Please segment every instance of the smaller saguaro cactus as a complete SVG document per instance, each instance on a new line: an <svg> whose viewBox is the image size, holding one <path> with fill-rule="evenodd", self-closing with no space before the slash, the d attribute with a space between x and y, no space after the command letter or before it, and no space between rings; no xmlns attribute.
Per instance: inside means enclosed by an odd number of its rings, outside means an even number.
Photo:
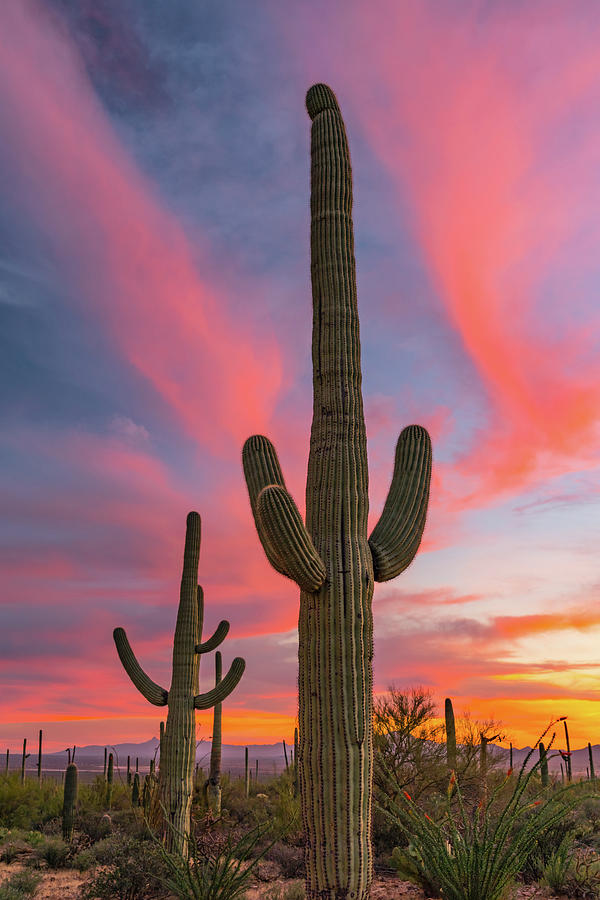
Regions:
<svg viewBox="0 0 600 900"><path fill-rule="evenodd" d="M539 747L540 769L541 781L542 787L545 788L549 786L549 775L547 751L543 742L540 740Z"/></svg>
<svg viewBox="0 0 600 900"><path fill-rule="evenodd" d="M131 788L132 780L130 761L130 755L128 755L127 758L127 768L126 777L127 785Z"/></svg>
<svg viewBox="0 0 600 900"><path fill-rule="evenodd" d="M107 777L106 802L106 806L109 811L111 807L113 784L114 761L112 752L108 754Z"/></svg>
<svg viewBox="0 0 600 900"><path fill-rule="evenodd" d="M245 749L245 796L248 797L249 795L250 775L249 770L249 758L248 753L249 755L248 746Z"/></svg>
<svg viewBox="0 0 600 900"><path fill-rule="evenodd" d="M107 747L105 747L104 750L104 759L103 776L104 780L106 780L107 774L107 753L108 755Z"/></svg>
<svg viewBox="0 0 600 900"><path fill-rule="evenodd" d="M37 765L38 781L41 785L42 779L42 748L43 732L41 728L39 731L38 760Z"/></svg>
<svg viewBox="0 0 600 900"><path fill-rule="evenodd" d="M168 707L166 726L161 734L159 782L162 836L168 850L186 854L190 822L196 743L196 711L208 709L226 698L238 684L245 667L245 661L239 657L234 659L229 671L214 689L205 693L199 693L199 668L201 656L216 649L229 633L229 623L223 620L208 640L202 641L204 609L203 591L198 582L198 573L201 538L201 521L198 512L190 512L187 517L180 599L173 642L172 670L171 685L169 690L153 681L140 666L123 628L115 628L113 635L119 658L132 682L142 695L153 705Z"/></svg>
<svg viewBox="0 0 600 900"><path fill-rule="evenodd" d="M139 774L140 773L136 772L133 777L132 796L132 806L137 808L140 804L140 779Z"/></svg>
<svg viewBox="0 0 600 900"><path fill-rule="evenodd" d="M572 780L572 766L570 744L568 728L566 720L566 717L563 717L563 722L565 734L566 746L566 751L565 764L567 781L570 783Z"/></svg>
<svg viewBox="0 0 600 900"><path fill-rule="evenodd" d="M512 772L513 768L513 746L512 742L510 742L509 747L509 767Z"/></svg>
<svg viewBox="0 0 600 900"><path fill-rule="evenodd" d="M21 782L24 782L26 775L26 768L25 770L26 760L30 754L26 753L26 748L27 741L26 737L23 741L23 746L21 768Z"/></svg>
<svg viewBox="0 0 600 900"><path fill-rule="evenodd" d="M78 780L78 771L77 767L74 763L70 763L67 767L64 782L63 808L62 817L62 833L63 839L66 843L70 843L73 837L75 810L77 800Z"/></svg>
<svg viewBox="0 0 600 900"><path fill-rule="evenodd" d="M456 771L457 761L456 736L455 720L452 702L451 698L445 698L445 716L446 738L446 748L448 769L452 771Z"/></svg>
<svg viewBox="0 0 600 900"><path fill-rule="evenodd" d="M210 809L217 816L221 814L221 786L220 782L221 768L222 738L222 702L217 702L214 707L213 714L213 726L209 774L207 788L207 797ZM215 688L222 681L222 660L220 651L215 652Z"/></svg>
<svg viewBox="0 0 600 900"><path fill-rule="evenodd" d="M595 769L594 765L592 747L591 742L588 742L589 767L589 776L592 781L596 780L595 779Z"/></svg>
<svg viewBox="0 0 600 900"><path fill-rule="evenodd" d="M283 751L285 763L285 765L286 773L289 769L289 762L287 753L287 749L285 739L282 740L283 747Z"/></svg>

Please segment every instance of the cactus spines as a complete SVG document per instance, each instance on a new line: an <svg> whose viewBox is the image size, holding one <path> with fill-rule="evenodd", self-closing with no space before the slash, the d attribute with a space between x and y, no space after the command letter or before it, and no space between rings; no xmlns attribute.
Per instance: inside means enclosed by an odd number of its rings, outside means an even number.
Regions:
<svg viewBox="0 0 600 900"><path fill-rule="evenodd" d="M457 766L456 730L454 712L451 698L445 698L445 717L446 739L447 764L449 771L455 771Z"/></svg>
<svg viewBox="0 0 600 900"><path fill-rule="evenodd" d="M113 785L114 765L114 759L112 751L108 756L107 774L106 783L106 806L109 811L111 807Z"/></svg>
<svg viewBox="0 0 600 900"><path fill-rule="evenodd" d="M187 517L180 599L173 643L172 681L168 691L155 683L147 676L135 658L123 629L115 629L114 638L121 661L134 684L151 704L168 706L166 725L161 731L159 782L160 807L163 811L162 836L168 849L183 854L187 853L187 837L189 833L196 743L195 738L195 710L207 709L224 700L239 682L246 664L240 657L234 660L227 674L212 690L202 694L198 693L200 655L218 645L228 632L228 623L222 621L213 636L206 642L202 642L203 611L203 589L197 584L201 537L201 521L198 512L190 512Z"/></svg>
<svg viewBox="0 0 600 900"><path fill-rule="evenodd" d="M77 800L78 780L78 771L77 767L73 762L67 765L64 781L63 807L62 816L62 833L63 839L66 843L70 843L73 837L75 810Z"/></svg>
<svg viewBox="0 0 600 900"><path fill-rule="evenodd" d="M209 806L214 815L220 815L221 809L221 786L220 782L222 742L222 703L220 702L214 705L210 766L207 790L207 794ZM221 654L218 650L215 654L215 686L220 683L222 675L222 665Z"/></svg>
<svg viewBox="0 0 600 900"><path fill-rule="evenodd" d="M539 741L539 748L540 770L542 788L546 788L549 784L549 773L547 751L543 742Z"/></svg>
<svg viewBox="0 0 600 900"><path fill-rule="evenodd" d="M138 772L135 772L133 777L132 792L132 806L137 808L140 804L140 777Z"/></svg>
<svg viewBox="0 0 600 900"><path fill-rule="evenodd" d="M306 492L306 525L287 491L274 446L264 436L252 436L243 447L243 465L257 532L270 562L277 571L295 580L301 588L299 622L299 770L303 821L306 838L307 900L335 900L342 897L366 900L372 878L371 829L372 757L372 600L374 580L392 579L407 567L417 551L425 522L431 469L431 444L426 430L412 425L400 434L392 482L380 521L368 539L368 470L361 384L360 349L352 217L352 183L349 150L339 106L331 88L320 84L310 88L305 102L311 119L311 268L313 303L313 412Z"/></svg>
<svg viewBox="0 0 600 900"><path fill-rule="evenodd" d="M594 765L592 747L591 742L588 742L589 767L589 777L593 782L595 779L595 769Z"/></svg>

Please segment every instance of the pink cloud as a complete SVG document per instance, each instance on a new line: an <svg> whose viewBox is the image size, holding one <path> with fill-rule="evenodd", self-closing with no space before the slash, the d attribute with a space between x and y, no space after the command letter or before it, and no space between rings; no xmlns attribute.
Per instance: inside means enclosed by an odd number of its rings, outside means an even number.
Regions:
<svg viewBox="0 0 600 900"><path fill-rule="evenodd" d="M128 361L148 378L191 435L214 450L233 440L239 446L250 432L267 428L282 380L279 349L269 333L253 333L241 302L233 313L228 300L216 285L216 273L210 271L205 246L193 246L176 219L164 208L156 192L119 141L87 79L82 64L67 36L48 10L30 0L3 4L0 10L0 101L6 123L2 153L16 202L27 210L45 236L62 275L71 285L73 299L111 335Z"/></svg>

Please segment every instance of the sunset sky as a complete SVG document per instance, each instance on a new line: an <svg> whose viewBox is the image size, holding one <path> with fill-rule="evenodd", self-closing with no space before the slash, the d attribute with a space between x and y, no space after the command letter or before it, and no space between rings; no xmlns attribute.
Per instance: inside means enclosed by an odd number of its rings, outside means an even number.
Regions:
<svg viewBox="0 0 600 900"><path fill-rule="evenodd" d="M114 626L125 626L142 666L168 688L187 511L197 509L203 522L200 579L205 591L205 635L224 617L232 628L222 649L225 667L238 654L248 661L243 680L224 706L223 741L242 744L292 738L296 711L298 587L272 570L255 534L241 467L241 446L250 433L266 433L278 447L288 486L303 510L311 412L309 232L309 120L303 104L308 86L327 81L338 95L349 135L354 172L356 246L372 523L379 517L391 475L395 442L401 428L415 421L429 428L435 449L431 504L422 550L403 576L375 588L375 688L429 686L438 702L451 695L457 712L500 719L515 745L532 744L551 718L568 714L572 745L600 742L600 27L600 3L555 0L301 0L202 0L4 0L0 5L0 294L1 438L0 751L45 732L47 748L151 738L165 712L146 703L124 674L111 639ZM213 661L202 661L201 689L214 681ZM199 736L210 735L212 714L198 715Z"/></svg>

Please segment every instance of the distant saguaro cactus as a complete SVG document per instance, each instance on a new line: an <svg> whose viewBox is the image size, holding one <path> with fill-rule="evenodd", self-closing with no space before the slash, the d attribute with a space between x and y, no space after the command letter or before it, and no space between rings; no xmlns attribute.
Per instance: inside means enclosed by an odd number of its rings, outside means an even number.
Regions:
<svg viewBox="0 0 600 900"><path fill-rule="evenodd" d="M106 784L106 806L109 811L111 807L113 786L114 764L114 759L112 751L108 756L108 760Z"/></svg>
<svg viewBox="0 0 600 900"><path fill-rule="evenodd" d="M588 742L589 767L589 776L592 781L596 780L595 779L595 769L591 742Z"/></svg>
<svg viewBox="0 0 600 900"><path fill-rule="evenodd" d="M132 806L137 808L140 804L140 777L138 772L136 772L133 777L132 792Z"/></svg>
<svg viewBox="0 0 600 900"><path fill-rule="evenodd" d="M373 744L372 657L372 601L374 581L388 581L403 572L417 553L425 523L431 471L431 442L425 429L412 425L404 429L398 441L392 482L381 517L368 538L368 478L366 436L361 387L360 347L352 216L352 182L350 157L344 125L335 95L328 86L319 83L309 89L305 103L311 120L311 263L313 306L313 413L306 493L306 526L287 488L273 444L262 435L250 437L243 448L243 464L256 529L271 566L297 583L301 589L299 623L299 767L303 821L306 838L307 900L366 900L372 878L371 823Z"/></svg>
<svg viewBox="0 0 600 900"><path fill-rule="evenodd" d="M163 838L168 849L183 853L187 850L186 837L189 833L196 743L195 736L195 711L209 709L226 698L239 682L245 667L244 659L235 658L227 675L210 692L199 694L199 656L217 648L229 632L229 622L221 621L213 635L205 642L201 642L204 609L202 588L198 585L198 572L201 536L201 521L198 512L190 512L187 518L185 546L179 605L173 645L173 658L171 686L169 691L152 681L139 665L123 628L116 628L113 634L119 657L132 682L149 702L157 706L168 706L168 714L160 749L159 788L160 803L164 813Z"/></svg>
<svg viewBox="0 0 600 900"><path fill-rule="evenodd" d="M542 787L546 788L549 784L549 773L547 751L544 743L540 740L539 745L540 771Z"/></svg>
<svg viewBox="0 0 600 900"><path fill-rule="evenodd" d="M78 771L77 767L74 763L70 763L67 767L65 775L64 786L62 821L62 833L63 839L67 844L72 840L74 828L75 807L76 807L78 784Z"/></svg>
<svg viewBox="0 0 600 900"><path fill-rule="evenodd" d="M446 739L447 765L451 771L455 771L457 766L457 756L456 735L455 720L451 698L445 698L445 717Z"/></svg>
<svg viewBox="0 0 600 900"><path fill-rule="evenodd" d="M213 712L213 725L209 773L207 789L207 795L210 808L215 815L220 815L221 809L221 786L220 782L221 768L222 736L222 702L215 704ZM222 665L221 654L218 650L215 654L215 687L220 684L222 676Z"/></svg>

